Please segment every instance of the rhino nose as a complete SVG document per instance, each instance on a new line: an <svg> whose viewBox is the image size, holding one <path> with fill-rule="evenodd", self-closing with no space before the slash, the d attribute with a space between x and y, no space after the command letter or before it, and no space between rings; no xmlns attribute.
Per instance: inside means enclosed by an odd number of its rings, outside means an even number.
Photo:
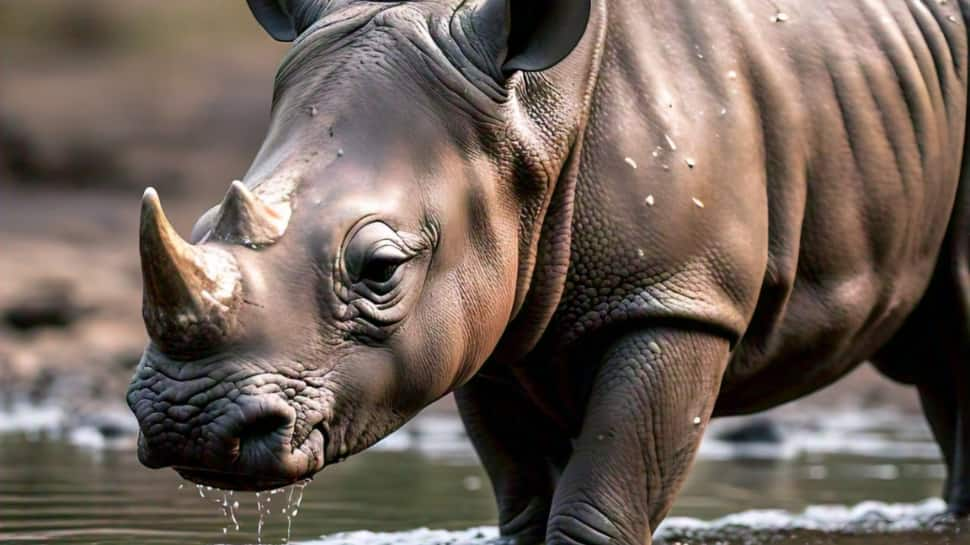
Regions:
<svg viewBox="0 0 970 545"><path fill-rule="evenodd" d="M150 468L173 467L185 477L196 482L228 488L262 488L252 478L281 481L294 480L307 470L307 463L291 467L296 416L294 409L278 396L262 396L233 401L223 400L195 414L191 421L201 423L195 426L169 418L159 422L159 413L140 415L141 430L138 452L139 460ZM169 408L164 414L170 415L178 413ZM322 443L315 450L322 451Z"/></svg>

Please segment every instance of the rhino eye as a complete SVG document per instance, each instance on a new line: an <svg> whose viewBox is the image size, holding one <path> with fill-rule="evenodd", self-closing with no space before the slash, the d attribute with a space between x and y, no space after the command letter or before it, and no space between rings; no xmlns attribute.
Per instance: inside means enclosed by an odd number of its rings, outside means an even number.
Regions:
<svg viewBox="0 0 970 545"><path fill-rule="evenodd" d="M356 232L346 247L344 256L346 269L351 279L354 283L363 281L372 284L385 284L391 280L401 265L410 259L411 255L402 248L403 244L395 231L385 224L380 222L374 222L363 227Z"/></svg>
<svg viewBox="0 0 970 545"><path fill-rule="evenodd" d="M375 283L385 283L392 279L398 268L407 258L403 253L390 248L380 248L368 257L360 274L360 280L369 281Z"/></svg>

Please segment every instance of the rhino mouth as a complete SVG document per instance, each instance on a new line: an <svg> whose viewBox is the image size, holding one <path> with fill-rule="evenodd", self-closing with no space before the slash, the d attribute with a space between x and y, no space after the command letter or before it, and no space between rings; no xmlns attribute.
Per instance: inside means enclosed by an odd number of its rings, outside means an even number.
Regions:
<svg viewBox="0 0 970 545"><path fill-rule="evenodd" d="M149 351L143 359L129 390L128 403L139 421L138 459L146 466L154 469L170 467L194 483L227 489L256 491L276 488L311 478L336 456L337 445L331 443L333 397L323 377L280 373L281 363L231 361L221 358L190 363L176 362Z"/></svg>
<svg viewBox="0 0 970 545"><path fill-rule="evenodd" d="M326 465L323 453L327 442L321 430L315 429L298 449L310 453L317 453L317 455L308 455L306 470L302 472L295 472L277 476L265 468L255 471L243 467L227 470L212 469L180 465L173 465L172 468L183 478L196 484L221 489L243 491L261 491L277 489L293 484L310 480ZM286 464L280 464L279 469L285 469ZM293 466L298 469L300 464Z"/></svg>
<svg viewBox="0 0 970 545"><path fill-rule="evenodd" d="M139 437L138 455L141 462L151 468L171 467L184 478L194 483L223 489L257 491L279 488L310 479L327 465L325 453L327 440L320 426L314 428L298 446L291 448L284 442L271 436L228 440L231 445L221 452L213 448L207 448L201 452L190 447L178 448L167 448L147 437L143 431Z"/></svg>
<svg viewBox="0 0 970 545"><path fill-rule="evenodd" d="M294 481L283 479L276 479L254 478L253 476L241 473L196 469L176 466L172 468L183 478L197 484L219 489L242 491L263 491L281 488L302 480L308 480L310 476Z"/></svg>

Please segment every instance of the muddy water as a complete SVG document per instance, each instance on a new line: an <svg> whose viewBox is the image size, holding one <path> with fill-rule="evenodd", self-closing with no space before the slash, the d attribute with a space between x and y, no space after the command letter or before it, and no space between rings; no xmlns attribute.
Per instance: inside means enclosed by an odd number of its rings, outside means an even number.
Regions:
<svg viewBox="0 0 970 545"><path fill-rule="evenodd" d="M838 418L786 423L782 442L740 446L709 440L670 518L657 534L665 543L720 544L774 543L835 545L888 544L970 544L970 529L938 517L942 504L935 499L943 472L924 427L917 422L871 416L864 419ZM239 531L226 515L220 491L199 491L169 471L149 471L137 465L129 437L109 442L89 431L48 426L30 430L9 426L0 436L0 543L138 543L147 545L181 543L280 543L286 538L289 491L260 498L265 515L262 535L257 538L257 502L253 494L235 493L231 498ZM373 545L482 544L494 535L495 513L487 481L453 419L426 419L371 451L328 469L307 487L292 526L291 542L325 545ZM426 527L445 531L415 530Z"/></svg>

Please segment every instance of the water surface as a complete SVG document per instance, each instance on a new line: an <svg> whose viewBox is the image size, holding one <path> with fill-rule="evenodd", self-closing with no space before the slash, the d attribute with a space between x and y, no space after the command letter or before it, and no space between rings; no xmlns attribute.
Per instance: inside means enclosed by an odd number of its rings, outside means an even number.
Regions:
<svg viewBox="0 0 970 545"><path fill-rule="evenodd" d="M943 504L935 499L944 473L925 428L917 421L869 415L864 419L838 418L831 421L787 422L782 443L739 446L708 440L672 513L657 535L668 543L779 543L832 545L881 544L970 544L970 527L961 527L937 516ZM168 470L151 471L139 466L128 438L107 442L92 430L62 429L50 424L27 430L9 425L0 434L0 543L137 543L148 545L199 543L257 543L257 517L255 495L238 492L227 499L239 503L238 532L224 514L221 491L198 490ZM495 509L487 480L453 418L425 418L374 449L324 471L307 489L292 526L291 541L327 545L422 545L434 543L483 543L494 535ZM283 513L289 491L271 497L261 543L281 543L287 535L287 518ZM452 532L434 532L417 528L433 528Z"/></svg>

